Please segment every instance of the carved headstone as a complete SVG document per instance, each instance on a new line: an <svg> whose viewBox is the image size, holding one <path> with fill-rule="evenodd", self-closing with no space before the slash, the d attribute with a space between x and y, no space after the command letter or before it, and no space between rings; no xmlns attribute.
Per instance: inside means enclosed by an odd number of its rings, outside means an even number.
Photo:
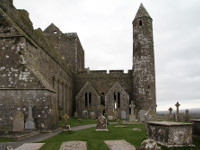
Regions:
<svg viewBox="0 0 200 150"><path fill-rule="evenodd" d="M35 129L35 122L33 120L32 112L32 108L33 106L32 101L29 100L28 109L28 116L25 123L25 129Z"/></svg>
<svg viewBox="0 0 200 150"><path fill-rule="evenodd" d="M98 118L97 122L96 131L108 131L107 128L107 121L103 115L100 115Z"/></svg>
<svg viewBox="0 0 200 150"><path fill-rule="evenodd" d="M122 110L124 111L121 111L121 119L126 119L126 111Z"/></svg>
<svg viewBox="0 0 200 150"><path fill-rule="evenodd" d="M24 116L22 112L20 111L18 111L14 114L13 119L13 131L16 132L22 132L24 129Z"/></svg>

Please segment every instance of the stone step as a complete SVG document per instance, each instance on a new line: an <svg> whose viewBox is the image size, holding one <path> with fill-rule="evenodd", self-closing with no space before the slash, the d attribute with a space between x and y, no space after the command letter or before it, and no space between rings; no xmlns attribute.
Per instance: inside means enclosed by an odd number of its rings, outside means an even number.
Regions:
<svg viewBox="0 0 200 150"><path fill-rule="evenodd" d="M70 141L66 142L62 142L64 143L62 144L59 150L87 150L87 145L86 141Z"/></svg>
<svg viewBox="0 0 200 150"><path fill-rule="evenodd" d="M111 150L136 150L136 148L132 145L127 142L128 141L122 140L108 140L103 142L107 143L106 144L110 149Z"/></svg>
<svg viewBox="0 0 200 150"><path fill-rule="evenodd" d="M18 141L21 140L26 139L33 136L40 134L40 132L38 131L32 131L34 132L29 132L25 134L16 136L15 137Z"/></svg>

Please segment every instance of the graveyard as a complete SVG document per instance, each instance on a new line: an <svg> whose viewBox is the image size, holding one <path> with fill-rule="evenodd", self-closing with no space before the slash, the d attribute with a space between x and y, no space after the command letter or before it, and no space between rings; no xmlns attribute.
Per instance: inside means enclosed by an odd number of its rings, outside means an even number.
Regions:
<svg viewBox="0 0 200 150"><path fill-rule="evenodd" d="M109 149L104 142L104 141L109 140L125 140L136 147L140 147L140 144L147 138L146 136L145 125L143 124L123 125L122 123L118 123L116 124L112 124L108 125L108 132L95 132L95 128L93 128L77 131L72 131L67 133L63 132L53 137L43 141L40 142L46 144L39 150L55 150L59 149L62 143L66 141L86 141L88 150L109 150ZM173 150L199 150L200 148L200 142L198 138L193 138L193 143L196 147L173 148ZM162 149L165 150L172 150L172 148L168 148L163 146Z"/></svg>
<svg viewBox="0 0 200 150"><path fill-rule="evenodd" d="M34 29L28 11L15 8L12 0L0 0L0 91L0 150L111 150L200 150L200 120L199 115L192 117L189 109L180 112L182 104L178 102L172 105L164 115L159 115L157 111L154 52L153 27L153 20L141 2L132 24L133 32L133 54L132 69L126 73L122 70L91 70L85 67L85 52L77 33L64 33L52 23L43 31L40 29Z"/></svg>

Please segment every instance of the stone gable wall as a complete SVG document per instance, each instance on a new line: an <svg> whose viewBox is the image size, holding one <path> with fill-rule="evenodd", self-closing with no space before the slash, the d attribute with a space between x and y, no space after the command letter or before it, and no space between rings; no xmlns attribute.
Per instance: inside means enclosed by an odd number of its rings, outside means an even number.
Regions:
<svg viewBox="0 0 200 150"><path fill-rule="evenodd" d="M130 71L127 73L123 73L123 71L121 70L114 70L109 73L105 70L98 71L92 71L79 73L75 74L74 87L74 97L76 96L87 82L89 82L94 89L99 95L102 99L102 95L105 99L105 96L117 81L128 94L131 101L132 99L132 71ZM86 104L81 104L84 105ZM98 106L98 103L97 104Z"/></svg>

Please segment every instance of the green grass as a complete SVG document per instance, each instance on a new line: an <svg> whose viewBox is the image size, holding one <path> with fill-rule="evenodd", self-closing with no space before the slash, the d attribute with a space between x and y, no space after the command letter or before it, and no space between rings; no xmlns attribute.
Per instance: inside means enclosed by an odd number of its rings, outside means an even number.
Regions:
<svg viewBox="0 0 200 150"><path fill-rule="evenodd" d="M109 125L108 127L109 131L107 132L96 132L94 128L76 131L66 132L59 133L59 134L46 140L39 142L46 143L40 150L58 150L63 142L66 141L74 141L78 140L83 141L87 141L87 144L88 150L109 150L109 149L104 142L104 140L120 140L124 139L125 140L136 147L140 147L141 142L146 139L146 135L145 126L142 124L137 124L133 125L125 125L128 127L124 128L119 128L113 127L117 125ZM192 143L196 145L196 147L194 148L187 147L183 148L170 148L162 147L162 150L200 150L200 139L195 138ZM133 131L132 128L139 128L143 130L141 131ZM75 121L77 120L72 120L72 124L77 122Z"/></svg>
<svg viewBox="0 0 200 150"><path fill-rule="evenodd" d="M96 120L88 119L82 119L84 120L80 119L72 119L74 118L68 120L68 124L72 127L85 125L92 124L96 124L97 121ZM63 126L64 124L64 123L62 120L60 123L60 126Z"/></svg>
<svg viewBox="0 0 200 150"><path fill-rule="evenodd" d="M141 142L146 138L146 132L144 132L145 128L144 125L139 124L136 125L127 125L127 128L117 128L113 127L116 125L109 125L108 129L110 130L107 132L97 132L96 133L95 128L93 128L77 131L67 132L63 132L55 136L40 142L47 143L39 150L58 150L63 142L66 141L75 141L73 140L87 141L87 144L88 150L109 150L105 143L104 145L104 140L120 140L124 139L128 141L130 143L137 147L139 147ZM132 128L139 128L143 130L141 131L133 131Z"/></svg>
<svg viewBox="0 0 200 150"><path fill-rule="evenodd" d="M7 142L12 142L16 141L16 139L12 138L0 138L0 143Z"/></svg>

